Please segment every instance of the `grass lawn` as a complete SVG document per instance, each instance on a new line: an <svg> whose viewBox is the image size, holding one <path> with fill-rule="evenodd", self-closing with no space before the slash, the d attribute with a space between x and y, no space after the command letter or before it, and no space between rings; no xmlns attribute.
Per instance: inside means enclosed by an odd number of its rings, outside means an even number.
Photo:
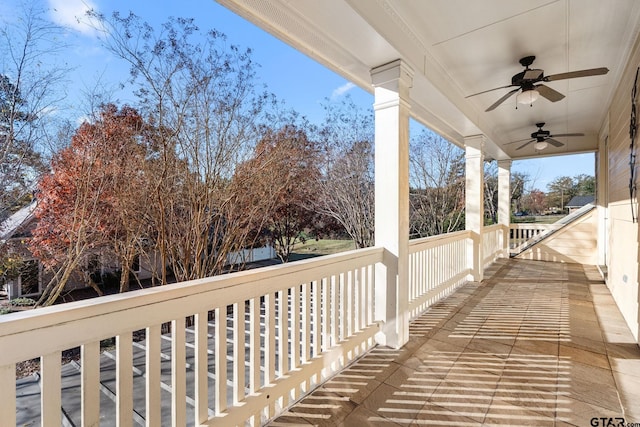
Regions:
<svg viewBox="0 0 640 427"><path fill-rule="evenodd" d="M353 240L344 240L322 239L316 241L315 239L311 239L303 243L296 244L290 258L290 261L294 261L311 257L319 256L337 253L346 251L356 249Z"/></svg>

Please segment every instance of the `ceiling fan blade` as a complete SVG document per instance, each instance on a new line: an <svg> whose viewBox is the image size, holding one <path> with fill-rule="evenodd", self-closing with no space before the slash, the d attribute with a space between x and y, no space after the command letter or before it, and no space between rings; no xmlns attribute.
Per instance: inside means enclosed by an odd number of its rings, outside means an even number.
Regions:
<svg viewBox="0 0 640 427"><path fill-rule="evenodd" d="M565 134L558 134L550 135L549 137L553 138L562 137L573 137L584 136L584 133L567 133Z"/></svg>
<svg viewBox="0 0 640 427"><path fill-rule="evenodd" d="M474 96L490 92L501 89L509 88L510 87L514 87L518 85L513 85L502 86L504 87L499 87L487 90L473 94L467 96L464 98L469 98Z"/></svg>
<svg viewBox="0 0 640 427"><path fill-rule="evenodd" d="M601 75L607 74L609 70L605 66L600 68L596 68L556 74L547 76L542 80L546 81L552 81L590 76Z"/></svg>
<svg viewBox="0 0 640 427"><path fill-rule="evenodd" d="M526 141L532 142L536 139L529 138L525 138L525 139L518 140L509 142L504 144L504 145L508 145L516 143L518 143Z"/></svg>
<svg viewBox="0 0 640 427"><path fill-rule="evenodd" d="M543 74L543 70L537 69L530 69L525 71L523 78L525 80L536 80L542 76Z"/></svg>
<svg viewBox="0 0 640 427"><path fill-rule="evenodd" d="M520 86L518 88L511 90L488 108L484 111L487 112L492 111L500 105L515 93L520 90Z"/></svg>
<svg viewBox="0 0 640 427"><path fill-rule="evenodd" d="M561 100L566 97L565 96L559 92L547 86L541 84L536 86L535 85L536 90L540 93L540 95L552 102L556 102Z"/></svg>
<svg viewBox="0 0 640 427"><path fill-rule="evenodd" d="M534 139L533 139L529 141L517 148L515 149L518 150L519 150L527 146L532 143L532 142L536 140Z"/></svg>
<svg viewBox="0 0 640 427"><path fill-rule="evenodd" d="M564 145L565 144L554 139L549 137L550 138L546 138L545 141L552 145L556 147L560 147Z"/></svg>

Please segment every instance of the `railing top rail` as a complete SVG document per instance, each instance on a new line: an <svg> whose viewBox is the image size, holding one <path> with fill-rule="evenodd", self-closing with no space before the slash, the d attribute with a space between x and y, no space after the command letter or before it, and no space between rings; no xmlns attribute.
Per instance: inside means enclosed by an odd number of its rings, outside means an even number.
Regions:
<svg viewBox="0 0 640 427"><path fill-rule="evenodd" d="M501 229L506 228L506 225L498 223L497 224L493 224L488 226L485 226L483 229L483 233L488 233L496 231Z"/></svg>
<svg viewBox="0 0 640 427"><path fill-rule="evenodd" d="M0 351L0 366L36 357L51 352L75 347L84 343L100 340L125 332L138 330L153 325L254 298L288 288L297 284L321 279L345 271L381 262L383 257L383 247L374 247L256 269L140 290L11 314L0 316L0 348L13 351ZM25 342L38 342L37 346L24 345Z"/></svg>
<svg viewBox="0 0 640 427"><path fill-rule="evenodd" d="M471 237L471 232L467 230L462 230L455 232L442 234L423 238L413 239L409 241L409 251L410 253L445 244L451 242L466 239Z"/></svg>
<svg viewBox="0 0 640 427"><path fill-rule="evenodd" d="M510 224L510 229L550 229L559 228L563 225L554 223L552 224L547 224L525 223L517 223L515 224Z"/></svg>

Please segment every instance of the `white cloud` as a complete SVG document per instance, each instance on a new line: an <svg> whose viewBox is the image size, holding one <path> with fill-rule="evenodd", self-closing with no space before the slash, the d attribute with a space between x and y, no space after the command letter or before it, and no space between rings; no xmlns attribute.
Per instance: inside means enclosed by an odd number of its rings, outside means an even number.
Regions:
<svg viewBox="0 0 640 427"><path fill-rule="evenodd" d="M70 28L85 35L92 36L96 35L97 31L89 23L89 19L86 14L89 10L97 10L96 5L89 0L47 0L51 11L51 16L53 21L58 24L65 27Z"/></svg>
<svg viewBox="0 0 640 427"><path fill-rule="evenodd" d="M334 100L339 97L343 95L352 89L356 87L355 84L351 83L352 82L348 82L333 90L332 94L331 95L331 99Z"/></svg>

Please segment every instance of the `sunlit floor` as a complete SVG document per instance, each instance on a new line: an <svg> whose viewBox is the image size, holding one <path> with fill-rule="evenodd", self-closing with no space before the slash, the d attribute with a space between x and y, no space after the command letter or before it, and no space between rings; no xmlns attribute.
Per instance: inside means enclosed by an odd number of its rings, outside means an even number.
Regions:
<svg viewBox="0 0 640 427"><path fill-rule="evenodd" d="M469 283L414 321L410 330L410 342L400 350L377 348L331 380L272 422L270 426L313 425L359 426L436 425L449 426L496 425L572 426L620 425L621 417L625 423L640 423L640 350L595 267L520 260L498 260L486 274L482 284Z"/></svg>

